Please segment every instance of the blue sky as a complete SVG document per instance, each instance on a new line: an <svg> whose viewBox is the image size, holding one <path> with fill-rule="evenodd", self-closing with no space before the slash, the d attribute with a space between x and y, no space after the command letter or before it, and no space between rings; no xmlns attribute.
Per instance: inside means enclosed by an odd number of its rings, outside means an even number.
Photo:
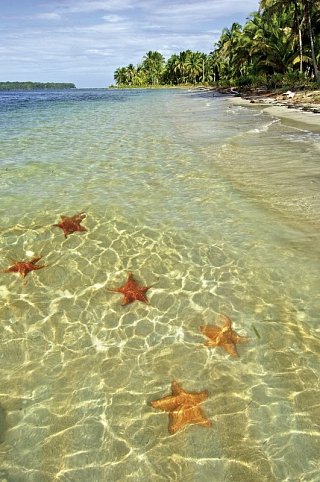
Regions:
<svg viewBox="0 0 320 482"><path fill-rule="evenodd" d="M173 54L187 49L209 53L224 27L230 27L234 21L243 24L250 13L258 9L258 0L109 0L0 0L0 81L74 82L77 87L104 87L113 83L113 72L119 67L139 63L148 50L158 50L167 59Z"/></svg>

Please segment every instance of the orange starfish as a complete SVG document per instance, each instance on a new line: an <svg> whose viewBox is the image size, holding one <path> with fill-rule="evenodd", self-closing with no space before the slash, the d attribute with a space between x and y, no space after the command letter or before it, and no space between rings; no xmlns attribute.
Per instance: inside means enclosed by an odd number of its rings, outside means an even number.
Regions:
<svg viewBox="0 0 320 482"><path fill-rule="evenodd" d="M172 394L160 399L151 401L151 406L169 412L169 425L168 427L169 433L173 434L188 424L196 424L209 427L213 423L205 417L202 410L198 405L208 397L208 393L206 390L198 393L185 391L176 381L173 381L171 385Z"/></svg>
<svg viewBox="0 0 320 482"><path fill-rule="evenodd" d="M222 328L217 326L210 325L204 326L200 326L200 331L210 339L206 343L207 346L211 346L213 347L220 346L232 356L238 356L236 348L236 344L244 343L248 341L249 338L238 335L231 327L231 320L227 316L221 315L220 317L225 323Z"/></svg>
<svg viewBox="0 0 320 482"><path fill-rule="evenodd" d="M122 293L124 296L124 300L122 304L123 306L131 303L136 300L141 301L145 303L149 303L146 296L146 292L153 286L143 286L138 284L134 278L132 272L129 272L127 282L121 287L113 289L109 289L109 291Z"/></svg>
<svg viewBox="0 0 320 482"><path fill-rule="evenodd" d="M68 235L77 231L82 232L87 231L87 229L80 224L85 217L87 217L85 213L81 212L71 217L66 217L68 216L61 215L61 222L52 226L55 226L59 227L63 230L65 237L66 239Z"/></svg>
<svg viewBox="0 0 320 482"><path fill-rule="evenodd" d="M21 277L25 278L25 277L30 271L42 269L43 268L47 266L45 265L37 266L36 263L43 257L38 257L34 258L29 261L19 261L15 263L3 272L7 273L12 272L16 272L20 274Z"/></svg>

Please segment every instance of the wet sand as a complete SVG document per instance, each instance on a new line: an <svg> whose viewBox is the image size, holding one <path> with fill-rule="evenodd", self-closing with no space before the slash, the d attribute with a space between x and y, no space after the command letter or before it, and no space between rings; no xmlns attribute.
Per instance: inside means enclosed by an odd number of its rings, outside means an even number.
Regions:
<svg viewBox="0 0 320 482"><path fill-rule="evenodd" d="M316 132L320 132L320 114L305 110L305 104L293 103L288 100L282 100L279 106L279 101L274 98L259 96L258 98L252 99L240 97L231 97L230 99L233 104L248 107L257 107L266 106L262 111L286 121L286 123L297 124L305 124L309 130ZM317 104L310 104L310 110ZM318 104L318 108L320 109L320 104Z"/></svg>

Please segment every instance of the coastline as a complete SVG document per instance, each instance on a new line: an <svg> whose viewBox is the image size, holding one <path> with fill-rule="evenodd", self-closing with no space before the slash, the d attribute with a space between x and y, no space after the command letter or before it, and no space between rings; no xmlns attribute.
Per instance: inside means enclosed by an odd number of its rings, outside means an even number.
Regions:
<svg viewBox="0 0 320 482"><path fill-rule="evenodd" d="M291 125L296 126L303 124L306 128L315 132L320 132L320 102L316 101L319 95L320 99L320 90L308 93L299 92L291 93L295 95L290 98L288 94L283 94L269 93L261 94L255 93L251 94L245 93L240 93L230 97L230 101L234 104L249 107L259 107L265 112L271 115L279 118L284 122Z"/></svg>
<svg viewBox="0 0 320 482"><path fill-rule="evenodd" d="M300 163L299 155L293 157L289 168L291 172L291 187L287 184L287 192L285 202L282 195L278 196L277 190L281 183L281 168L278 176L277 159L271 155L270 159L264 159L268 175L272 181L265 191L260 187L265 185L261 175L264 171L260 169L259 163L253 165L246 160L246 155L242 156L240 164L231 163L232 171L226 174L243 189L263 203L265 197L272 201L266 206L285 217L286 221L293 229L297 228L308 236L312 233L315 227L319 227L319 212L320 203L319 192L317 188L319 168L310 169L310 165L303 167ZM320 130L320 115L312 111L303 109L304 105L296 101L294 105L288 101L280 99L274 94L270 96L260 96L254 99L246 98L235 93L228 96L226 100L230 106L241 106L264 113L275 119L279 119L283 127L293 128L298 140L301 136L309 134L319 136ZM254 188L259 185L259 192ZM260 147L264 145L262 138ZM299 223L302 218L304 223ZM273 147L276 149L276 143ZM241 148L239 153L241 157Z"/></svg>

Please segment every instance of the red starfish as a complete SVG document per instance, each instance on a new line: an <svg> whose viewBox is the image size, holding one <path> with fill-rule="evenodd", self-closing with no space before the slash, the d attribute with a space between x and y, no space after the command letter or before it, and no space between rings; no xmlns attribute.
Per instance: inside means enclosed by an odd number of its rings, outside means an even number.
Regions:
<svg viewBox="0 0 320 482"><path fill-rule="evenodd" d="M109 291L118 292L124 294L124 300L122 304L123 306L133 302L133 301L138 300L148 304L148 301L145 294L151 286L146 287L138 284L135 280L132 272L129 272L128 279L126 283L121 287L113 289L109 289Z"/></svg>
<svg viewBox="0 0 320 482"><path fill-rule="evenodd" d="M15 272L19 273L21 277L25 278L25 277L30 271L37 270L44 268L46 265L37 266L36 264L41 258L42 257L38 257L34 258L29 261L20 261L16 262L11 266L3 272L9 273L10 272Z"/></svg>
<svg viewBox="0 0 320 482"><path fill-rule="evenodd" d="M61 222L52 226L55 226L60 227L63 231L66 239L69 234L70 234L77 231L82 232L86 231L88 230L84 227L80 225L81 221L86 217L85 213L81 212L71 217L66 217L68 216L61 215Z"/></svg>

